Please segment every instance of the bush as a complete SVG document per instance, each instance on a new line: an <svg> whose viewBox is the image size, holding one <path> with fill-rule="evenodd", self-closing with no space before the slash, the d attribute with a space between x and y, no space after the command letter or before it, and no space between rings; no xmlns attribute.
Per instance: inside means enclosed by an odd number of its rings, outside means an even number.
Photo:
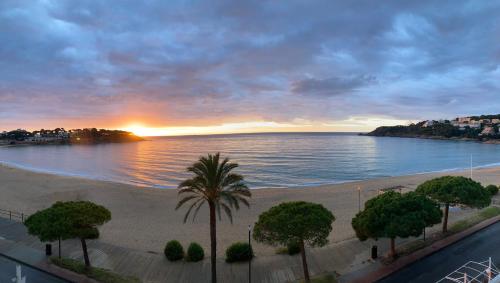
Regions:
<svg viewBox="0 0 500 283"><path fill-rule="evenodd" d="M240 242L239 242L232 244L226 251L226 262L230 263L235 262L239 262L251 260L254 256L253 251L251 247L248 243Z"/></svg>
<svg viewBox="0 0 500 283"><path fill-rule="evenodd" d="M190 262L195 262L203 260L204 256L204 251L202 247L197 243L194 242L190 244L187 250L187 253L186 260Z"/></svg>
<svg viewBox="0 0 500 283"><path fill-rule="evenodd" d="M485 187L489 192L492 196L498 194L499 190L499 187L498 187L494 185L489 185Z"/></svg>
<svg viewBox="0 0 500 283"><path fill-rule="evenodd" d="M290 255L294 255L300 253L300 244L297 242L290 242L287 246L287 253Z"/></svg>
<svg viewBox="0 0 500 283"><path fill-rule="evenodd" d="M182 245L176 240L172 240L167 243L164 250L165 255L169 261L176 261L184 258L184 251Z"/></svg>

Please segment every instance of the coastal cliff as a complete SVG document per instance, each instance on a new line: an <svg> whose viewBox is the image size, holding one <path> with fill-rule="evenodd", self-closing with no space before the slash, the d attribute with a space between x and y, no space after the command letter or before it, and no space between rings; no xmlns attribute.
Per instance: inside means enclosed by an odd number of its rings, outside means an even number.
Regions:
<svg viewBox="0 0 500 283"><path fill-rule="evenodd" d="M499 131L500 121L500 115L482 115L484 116L461 117L451 120L431 120L423 121L405 126L401 125L395 126L381 126L370 132L362 135L373 136L400 137L415 138L438 139L454 140L479 141L490 143L500 143L500 135Z"/></svg>
<svg viewBox="0 0 500 283"><path fill-rule="evenodd" d="M61 144L88 144L111 143L121 143L143 141L142 137L137 136L130 132L118 130L111 130L90 128L86 129L76 129L67 131L62 128L58 128L53 130L42 130L30 132L25 130L20 129L7 132L0 133L0 145L45 145L50 144L54 145Z"/></svg>

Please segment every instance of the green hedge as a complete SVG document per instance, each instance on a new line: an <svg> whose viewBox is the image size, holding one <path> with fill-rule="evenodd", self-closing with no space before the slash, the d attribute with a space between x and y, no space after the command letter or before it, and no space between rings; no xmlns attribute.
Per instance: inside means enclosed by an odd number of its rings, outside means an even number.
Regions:
<svg viewBox="0 0 500 283"><path fill-rule="evenodd" d="M300 244L297 242L290 242L287 246L287 252L289 255L293 255L301 253L300 252Z"/></svg>
<svg viewBox="0 0 500 283"><path fill-rule="evenodd" d="M253 251L251 247L248 243L241 242L237 242L228 247L226 251L226 262L230 263L235 262L239 262L251 260L254 256Z"/></svg>
<svg viewBox="0 0 500 283"><path fill-rule="evenodd" d="M164 252L165 255L169 261L175 261L180 260L184 258L184 251L182 246L179 241L175 240L172 240L167 243L165 247Z"/></svg>
<svg viewBox="0 0 500 283"><path fill-rule="evenodd" d="M498 194L499 191L499 187L495 185L489 185L485 187L489 192L492 196Z"/></svg>
<svg viewBox="0 0 500 283"><path fill-rule="evenodd" d="M205 255L204 256L204 251L202 247L197 243L194 242L189 245L187 252L186 260L190 262L195 262L203 260Z"/></svg>
<svg viewBox="0 0 500 283"><path fill-rule="evenodd" d="M141 281L134 277L125 276L117 274L109 270L94 267L90 267L90 269L86 269L84 263L76 260L65 258L60 259L56 257L51 257L50 260L52 263L60 267L77 273L82 274L99 282L104 283L140 283Z"/></svg>

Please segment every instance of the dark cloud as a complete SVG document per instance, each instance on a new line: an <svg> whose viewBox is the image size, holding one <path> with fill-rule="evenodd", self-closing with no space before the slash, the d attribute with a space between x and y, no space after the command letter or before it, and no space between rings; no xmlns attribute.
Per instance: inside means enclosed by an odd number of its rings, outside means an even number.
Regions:
<svg viewBox="0 0 500 283"><path fill-rule="evenodd" d="M376 78L372 76L354 76L352 77L333 77L325 79L317 79L311 78L298 81L292 83L292 91L295 93L306 94L319 95L332 96L345 94L349 94L357 90L362 87L376 82Z"/></svg>
<svg viewBox="0 0 500 283"><path fill-rule="evenodd" d="M351 115L386 115L404 119L435 118L463 113L477 114L500 109L500 101L495 96L500 90L500 24L498 20L500 4L494 1L386 1L383 6L375 1L319 1L314 3L301 1L146 1L44 1L34 2L9 0L0 2L0 118L5 119L71 119L84 116L119 119L132 113L139 117L155 116L159 121L199 123L212 119L263 119L280 121L344 119Z"/></svg>

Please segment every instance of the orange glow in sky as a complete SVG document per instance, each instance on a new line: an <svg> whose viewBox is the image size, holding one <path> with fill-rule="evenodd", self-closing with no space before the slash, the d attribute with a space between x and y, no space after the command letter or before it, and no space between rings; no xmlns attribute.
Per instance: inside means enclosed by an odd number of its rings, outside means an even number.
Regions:
<svg viewBox="0 0 500 283"><path fill-rule="evenodd" d="M411 121L403 120L397 120L388 118L374 117L353 117L340 121L334 121L314 122L301 120L297 120L289 123L283 123L264 121L256 121L233 123L226 123L209 126L185 126L181 127L177 126L165 127L151 127L141 123L132 123L120 129L129 131L139 136L168 136L191 135L202 135L219 134L242 133L273 132L359 132L370 131L378 126L385 125L396 125L407 124Z"/></svg>

